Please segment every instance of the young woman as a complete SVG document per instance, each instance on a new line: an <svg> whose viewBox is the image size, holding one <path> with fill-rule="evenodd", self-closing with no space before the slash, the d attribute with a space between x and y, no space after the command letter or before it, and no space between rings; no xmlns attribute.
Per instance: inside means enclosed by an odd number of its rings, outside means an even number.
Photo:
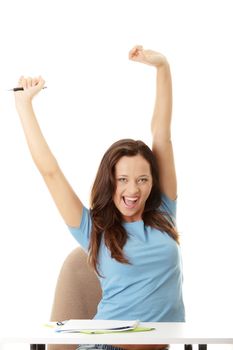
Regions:
<svg viewBox="0 0 233 350"><path fill-rule="evenodd" d="M103 293L95 319L138 319L142 321L171 322L184 321L184 308L182 294L182 271L177 229L175 225L176 200L177 194L176 177L171 138L172 88L169 64L163 54L150 50L144 50L142 46L135 46L129 53L129 59L157 68L157 77L156 100L151 124L152 138L152 150L141 141L126 139L115 142L105 153L100 164L91 194L91 206L89 210L83 206L82 202L67 181L41 132L32 107L32 98L43 88L45 81L41 78L20 78L19 85L25 90L15 92L16 106L33 160L44 179L61 215L71 232L80 244L89 254L89 260L99 277ZM117 347L125 349L166 349L168 345L121 345L115 346L97 345L93 348L113 349ZM91 348L82 344L80 348Z"/></svg>

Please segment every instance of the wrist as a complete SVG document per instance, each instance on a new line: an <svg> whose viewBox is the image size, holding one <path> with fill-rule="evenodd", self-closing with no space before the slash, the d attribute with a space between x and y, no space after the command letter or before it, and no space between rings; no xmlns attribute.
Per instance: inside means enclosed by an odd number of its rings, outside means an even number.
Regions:
<svg viewBox="0 0 233 350"><path fill-rule="evenodd" d="M32 98L30 96L26 96L18 92L15 92L15 101L16 105L31 105L32 103Z"/></svg>
<svg viewBox="0 0 233 350"><path fill-rule="evenodd" d="M28 98L24 98L16 97L15 100L16 109L19 111L27 109L31 109L32 107L32 99Z"/></svg>
<svg viewBox="0 0 233 350"><path fill-rule="evenodd" d="M159 64L157 65L157 69L165 69L163 70L169 69L169 64L166 58L167 57L163 57L163 58Z"/></svg>
<svg viewBox="0 0 233 350"><path fill-rule="evenodd" d="M167 60L166 56L162 55L164 54L158 53L152 58L151 62L154 67L158 69L168 67L169 65L168 61Z"/></svg>

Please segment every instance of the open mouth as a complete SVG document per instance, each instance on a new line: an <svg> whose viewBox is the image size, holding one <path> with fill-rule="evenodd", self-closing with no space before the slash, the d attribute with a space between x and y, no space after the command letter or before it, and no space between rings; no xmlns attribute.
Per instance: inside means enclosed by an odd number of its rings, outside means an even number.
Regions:
<svg viewBox="0 0 233 350"><path fill-rule="evenodd" d="M123 196L123 200L126 207L130 209L134 208L137 204L138 200L138 197L129 197Z"/></svg>

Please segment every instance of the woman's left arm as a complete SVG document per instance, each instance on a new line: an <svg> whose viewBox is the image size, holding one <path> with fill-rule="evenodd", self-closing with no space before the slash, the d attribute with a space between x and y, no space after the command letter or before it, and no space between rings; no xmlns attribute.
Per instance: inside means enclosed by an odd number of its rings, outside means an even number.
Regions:
<svg viewBox="0 0 233 350"><path fill-rule="evenodd" d="M157 68L157 77L156 96L154 109L151 123L152 139L152 149L158 162L160 178L160 183L161 191L172 200L176 199L177 193L177 186L176 175L171 136L172 99L172 82L169 64L164 56L157 52L150 50L144 50L142 46L136 46L129 52L129 58L132 60L147 64Z"/></svg>

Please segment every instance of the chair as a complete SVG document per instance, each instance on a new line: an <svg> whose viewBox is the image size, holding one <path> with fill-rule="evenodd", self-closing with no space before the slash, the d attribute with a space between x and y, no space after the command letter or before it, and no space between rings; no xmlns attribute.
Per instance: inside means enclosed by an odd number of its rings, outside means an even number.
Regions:
<svg viewBox="0 0 233 350"><path fill-rule="evenodd" d="M101 298L101 288L97 277L93 270L90 268L87 262L87 255L81 247L76 247L68 256L64 262L59 275L56 287L55 292L50 321L54 321L70 319L92 319L96 313L98 304ZM69 345L66 344L62 345L49 345L47 350L75 350L78 345Z"/></svg>
<svg viewBox="0 0 233 350"><path fill-rule="evenodd" d="M56 321L70 319L92 319L96 313L97 306L101 298L101 288L97 277L93 270L89 266L87 262L87 255L81 247L77 247L70 253L64 262L59 275L55 291L55 292L50 321ZM55 344L57 345L48 345L48 350L75 350L78 345L66 345L68 344L61 345ZM199 345L199 350L206 350L208 346L204 345ZM192 345L185 345L184 350L192 350Z"/></svg>

